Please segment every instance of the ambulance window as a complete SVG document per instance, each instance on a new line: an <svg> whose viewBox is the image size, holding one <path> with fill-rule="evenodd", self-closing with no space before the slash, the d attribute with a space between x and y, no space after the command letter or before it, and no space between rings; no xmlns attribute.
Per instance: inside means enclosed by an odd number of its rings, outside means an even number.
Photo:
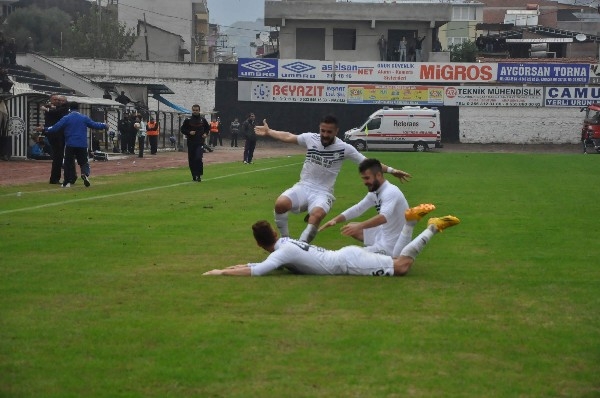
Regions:
<svg viewBox="0 0 600 398"><path fill-rule="evenodd" d="M381 118L375 118L377 119L372 119L368 122L366 127L370 130L377 129L379 129L381 125Z"/></svg>

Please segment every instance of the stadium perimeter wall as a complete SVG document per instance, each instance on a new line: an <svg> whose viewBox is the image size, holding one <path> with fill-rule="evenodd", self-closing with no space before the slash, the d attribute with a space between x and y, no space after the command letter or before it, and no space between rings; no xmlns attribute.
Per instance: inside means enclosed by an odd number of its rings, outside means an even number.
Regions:
<svg viewBox="0 0 600 398"><path fill-rule="evenodd" d="M97 82L107 82L145 84L166 84L175 94L163 96L176 104L188 107L198 102L204 110L218 110L225 138L229 137L228 125L236 116L242 121L249 112L254 112L260 124L265 117L272 121L274 128L297 132L315 131L320 117L328 112L339 116L341 132L361 124L373 112L382 107L374 105L308 104L238 101L237 90L237 64L205 64L139 61L122 61L91 59L52 58L58 63ZM577 108L479 107L440 107L442 126L442 142L485 144L491 143L512 144L575 144L580 142L582 115ZM154 111L158 107L158 102L150 98L148 106ZM160 105L160 110L167 110L165 105Z"/></svg>

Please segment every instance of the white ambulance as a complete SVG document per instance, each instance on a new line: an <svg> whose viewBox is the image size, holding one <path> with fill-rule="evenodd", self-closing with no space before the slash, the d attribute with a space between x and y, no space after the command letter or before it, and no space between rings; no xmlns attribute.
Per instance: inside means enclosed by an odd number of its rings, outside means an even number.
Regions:
<svg viewBox="0 0 600 398"><path fill-rule="evenodd" d="M432 148L441 148L440 111L436 108L430 108L415 106L405 106L399 109L385 107L373 113L365 123L358 128L354 128L346 132L344 140L361 151L366 150L391 150L410 149L420 152L426 151Z"/></svg>

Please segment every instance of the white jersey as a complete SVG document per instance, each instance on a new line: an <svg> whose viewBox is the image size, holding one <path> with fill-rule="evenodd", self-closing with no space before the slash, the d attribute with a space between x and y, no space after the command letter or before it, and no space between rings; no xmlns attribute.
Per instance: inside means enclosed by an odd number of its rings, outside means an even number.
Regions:
<svg viewBox="0 0 600 398"><path fill-rule="evenodd" d="M350 246L334 251L315 246L290 238L280 238L275 245L275 250L262 263L248 263L252 276L261 276L279 268L284 267L295 273L301 274L324 275L371 275L376 276L393 275L393 259L388 256L369 252L357 246Z"/></svg>
<svg viewBox="0 0 600 398"><path fill-rule="evenodd" d="M345 159L349 159L358 164L367 158L360 153L355 148L336 137L334 142L326 147L322 146L320 135L315 133L304 133L297 136L299 145L306 146L307 151L300 177L300 183L310 185L313 189L324 190L332 194L337 176L341 169L342 163Z"/></svg>
<svg viewBox="0 0 600 398"><path fill-rule="evenodd" d="M376 231L372 241L367 242L366 238L364 243L377 251L383 251L390 256L405 223L404 211L408 209L408 204L406 199L401 190L395 185L386 180L375 192L369 192L360 202L343 212L342 215L348 220L355 218L361 215L370 208L375 207L378 213L385 217L386 223L374 228L366 229ZM365 232L365 239L367 235Z"/></svg>

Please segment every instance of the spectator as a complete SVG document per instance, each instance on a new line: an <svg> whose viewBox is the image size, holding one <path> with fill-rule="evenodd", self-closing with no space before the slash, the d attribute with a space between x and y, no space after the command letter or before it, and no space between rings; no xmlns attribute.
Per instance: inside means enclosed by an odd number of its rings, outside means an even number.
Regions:
<svg viewBox="0 0 600 398"><path fill-rule="evenodd" d="M131 128L130 126L131 120L128 114L124 114L122 118L119 121L117 126L119 134L120 141L121 153L126 154L128 153L129 133Z"/></svg>
<svg viewBox="0 0 600 398"><path fill-rule="evenodd" d="M8 75L8 71L5 69L0 69L0 88L2 93L10 93L11 90L13 86L13 82L9 79Z"/></svg>
<svg viewBox="0 0 600 398"><path fill-rule="evenodd" d="M32 37L30 37L32 36L28 37L26 42L25 45L25 51L28 52L34 52L34 45Z"/></svg>
<svg viewBox="0 0 600 398"><path fill-rule="evenodd" d="M475 42L478 51L483 52L485 48L485 39L482 33L477 38Z"/></svg>
<svg viewBox="0 0 600 398"><path fill-rule="evenodd" d="M128 153L133 154L135 154L135 147L137 138L137 134L138 130L135 126L137 116L138 117L135 113L131 113L130 116L128 125L127 125L129 129L128 131L127 138L127 149Z"/></svg>
<svg viewBox="0 0 600 398"><path fill-rule="evenodd" d="M52 160L52 157L48 150L50 150L46 144L43 136L39 136L37 140L31 148L31 152L30 157L31 159L40 160Z"/></svg>
<svg viewBox="0 0 600 398"><path fill-rule="evenodd" d="M0 64L4 64L9 62L6 62L5 58L7 58L5 55L5 51L7 44L6 40L2 31L0 31Z"/></svg>
<svg viewBox="0 0 600 398"><path fill-rule="evenodd" d="M160 127L158 122L151 116L146 126L147 135L150 146L150 152L153 156L157 154L158 139L160 132Z"/></svg>
<svg viewBox="0 0 600 398"><path fill-rule="evenodd" d="M143 158L145 144L145 140L147 133L146 124L141 116L138 116L134 125L138 141L138 157Z"/></svg>
<svg viewBox="0 0 600 398"><path fill-rule="evenodd" d="M124 105L126 105L130 103L131 101L129 97L125 95L125 91L121 91L120 95L115 98L115 102L116 101Z"/></svg>
<svg viewBox="0 0 600 398"><path fill-rule="evenodd" d="M433 48L433 52L439 52L443 51L442 45L438 38L437 37L434 41Z"/></svg>
<svg viewBox="0 0 600 398"><path fill-rule="evenodd" d="M416 57L415 61L417 62L421 62L422 60L422 44L426 37L426 36L419 38L415 32L415 49Z"/></svg>
<svg viewBox="0 0 600 398"><path fill-rule="evenodd" d="M11 65L16 65L16 56L17 48L15 38L10 38L7 45L6 45L4 57L8 59L8 63Z"/></svg>
<svg viewBox="0 0 600 398"><path fill-rule="evenodd" d="M217 119L213 119L210 123L210 130L209 145L213 147L213 148L217 146L217 141L219 138L219 118L215 118ZM221 147L222 145L222 139L221 141Z"/></svg>
<svg viewBox="0 0 600 398"><path fill-rule="evenodd" d="M399 61L403 61L402 62L406 61L407 42L405 37L402 37L402 38L399 44Z"/></svg>
<svg viewBox="0 0 600 398"><path fill-rule="evenodd" d="M244 135L245 141L243 157L243 164L252 164L253 156L255 150L257 139L255 131L255 115L252 113L250 113L247 118L242 125L242 134Z"/></svg>
<svg viewBox="0 0 600 398"><path fill-rule="evenodd" d="M112 99L112 97L108 89L107 88L104 92L103 99L113 100Z"/></svg>
<svg viewBox="0 0 600 398"><path fill-rule="evenodd" d="M239 124L238 118L235 118L233 122L230 124L231 142L231 147L238 147L238 137L240 126L240 122Z"/></svg>
<svg viewBox="0 0 600 398"><path fill-rule="evenodd" d="M386 40L384 35L382 34L378 40L377 44L379 49L380 61L387 61L387 40Z"/></svg>

